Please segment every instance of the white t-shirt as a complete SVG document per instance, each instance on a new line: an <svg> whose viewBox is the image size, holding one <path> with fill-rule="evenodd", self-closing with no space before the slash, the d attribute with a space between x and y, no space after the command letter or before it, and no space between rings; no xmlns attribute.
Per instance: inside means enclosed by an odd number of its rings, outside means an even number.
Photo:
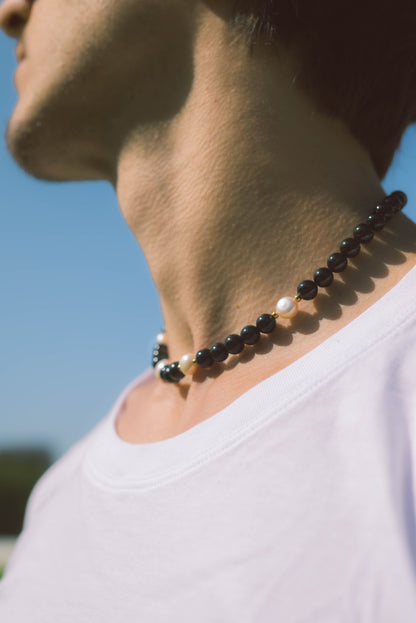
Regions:
<svg viewBox="0 0 416 623"><path fill-rule="evenodd" d="M293 364L252 388L225 409L174 438L149 444L130 444L119 438L113 425L126 395L152 371L135 380L123 391L109 414L82 440L50 468L34 488L27 507L25 525L0 586L0 623L414 623L416 619L416 522L415 491L416 429L416 269L412 269L399 284L365 313Z"/></svg>

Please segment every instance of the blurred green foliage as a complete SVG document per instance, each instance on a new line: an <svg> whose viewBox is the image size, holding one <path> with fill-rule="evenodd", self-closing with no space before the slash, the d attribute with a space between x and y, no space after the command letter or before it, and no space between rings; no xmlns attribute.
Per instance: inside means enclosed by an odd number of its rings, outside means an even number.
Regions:
<svg viewBox="0 0 416 623"><path fill-rule="evenodd" d="M53 462L51 455L48 450L41 448L25 449L17 448L0 451L0 535L17 535L21 532L26 504L30 493L37 481Z"/></svg>

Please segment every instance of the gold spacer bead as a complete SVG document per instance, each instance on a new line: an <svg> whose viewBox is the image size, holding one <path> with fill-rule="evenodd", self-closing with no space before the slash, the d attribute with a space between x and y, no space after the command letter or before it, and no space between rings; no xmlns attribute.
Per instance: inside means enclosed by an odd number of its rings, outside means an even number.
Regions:
<svg viewBox="0 0 416 623"><path fill-rule="evenodd" d="M192 360L193 364L196 364L196 359L195 358Z"/></svg>
<svg viewBox="0 0 416 623"><path fill-rule="evenodd" d="M297 302L299 302L303 299L297 294L294 298L294 300Z"/></svg>
<svg viewBox="0 0 416 623"><path fill-rule="evenodd" d="M279 314L275 311L270 314L275 318L275 319L279 317Z"/></svg>

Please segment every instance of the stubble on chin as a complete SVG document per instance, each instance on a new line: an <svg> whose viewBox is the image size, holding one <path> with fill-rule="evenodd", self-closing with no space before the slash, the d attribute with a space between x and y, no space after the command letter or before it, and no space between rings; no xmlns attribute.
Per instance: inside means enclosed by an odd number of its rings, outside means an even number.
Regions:
<svg viewBox="0 0 416 623"><path fill-rule="evenodd" d="M51 181L76 181L86 179L98 179L92 175L84 177L82 169L82 158L76 158L70 147L70 137L61 127L57 127L54 119L48 113L46 109L42 109L35 114L22 119L13 114L7 125L5 133L5 139L8 150L15 162L29 175L42 180Z"/></svg>
<svg viewBox="0 0 416 623"><path fill-rule="evenodd" d="M5 139L8 150L12 157L21 168L30 175L43 179L45 179L42 163L42 137L44 126L44 122L42 118L27 120L16 119L15 114L13 114L7 124L5 132Z"/></svg>

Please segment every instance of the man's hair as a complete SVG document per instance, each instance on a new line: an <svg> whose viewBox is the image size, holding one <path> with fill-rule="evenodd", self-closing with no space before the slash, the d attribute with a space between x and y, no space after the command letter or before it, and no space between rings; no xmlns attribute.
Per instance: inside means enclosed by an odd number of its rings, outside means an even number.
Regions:
<svg viewBox="0 0 416 623"><path fill-rule="evenodd" d="M322 112L343 120L351 131L369 152L380 178L384 176L407 126L416 120L416 0L234 0L233 20L238 29L245 34L254 50L257 45L276 45L276 49L291 51L298 62L297 83L313 100Z"/></svg>

